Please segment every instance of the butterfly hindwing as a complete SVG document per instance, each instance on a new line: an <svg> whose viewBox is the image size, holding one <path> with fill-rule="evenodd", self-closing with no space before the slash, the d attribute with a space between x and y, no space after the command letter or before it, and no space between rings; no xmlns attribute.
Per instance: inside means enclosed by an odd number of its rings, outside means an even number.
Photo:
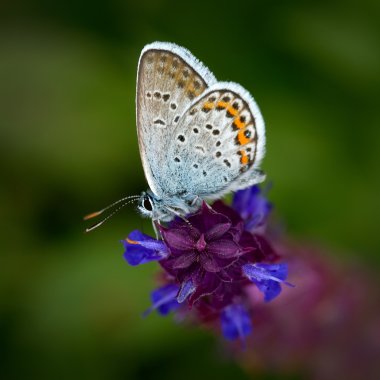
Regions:
<svg viewBox="0 0 380 380"><path fill-rule="evenodd" d="M181 116L195 98L202 94L206 89L216 81L212 73L187 50L174 44L157 42L146 46L142 51L139 62L137 78L137 94L136 99L138 136L141 156L146 177L152 191L158 195L163 195L165 183L161 169L166 159L165 151L167 142L172 140L173 130L178 123Z"/></svg>
<svg viewBox="0 0 380 380"><path fill-rule="evenodd" d="M210 199L219 197L232 190L237 190L262 181L264 178L257 170L264 155L265 143L264 123L260 112L255 102L248 92L238 84L218 82L203 93L199 98L195 99L179 120L167 145L166 167L163 173L164 177L169 179L165 184L165 191L171 195L187 193Z"/></svg>

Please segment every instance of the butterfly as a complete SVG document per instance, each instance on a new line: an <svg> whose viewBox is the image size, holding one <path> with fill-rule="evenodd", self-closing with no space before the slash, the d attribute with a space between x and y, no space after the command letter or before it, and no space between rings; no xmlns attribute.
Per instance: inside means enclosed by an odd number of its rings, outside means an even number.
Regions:
<svg viewBox="0 0 380 380"><path fill-rule="evenodd" d="M232 191L243 189L263 181L266 177L259 168L265 153L265 127L261 113L252 96L239 84L231 82L219 82L207 67L205 66L186 49L173 43L165 42L154 42L144 47L139 58L137 77L136 106L137 133L142 164L149 189L138 196L124 198L114 204L133 198L138 201L138 208L143 215L159 222L168 222L177 216L183 217L198 210L204 200L212 200L220 198ZM106 209L85 217L88 219L98 215ZM96 229L104 220L87 230Z"/></svg>

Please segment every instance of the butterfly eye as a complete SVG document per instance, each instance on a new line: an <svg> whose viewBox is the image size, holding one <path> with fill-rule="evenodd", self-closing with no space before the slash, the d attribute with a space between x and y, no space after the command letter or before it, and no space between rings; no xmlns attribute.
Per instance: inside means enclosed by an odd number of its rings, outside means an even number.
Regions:
<svg viewBox="0 0 380 380"><path fill-rule="evenodd" d="M145 198L143 202L143 207L148 211L152 211L153 209L152 204L149 198Z"/></svg>

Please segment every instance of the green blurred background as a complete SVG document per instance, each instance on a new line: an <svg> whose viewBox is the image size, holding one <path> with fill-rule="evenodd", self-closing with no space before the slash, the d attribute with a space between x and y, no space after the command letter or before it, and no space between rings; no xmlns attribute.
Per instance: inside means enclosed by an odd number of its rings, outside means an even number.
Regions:
<svg viewBox="0 0 380 380"><path fill-rule="evenodd" d="M135 128L135 78L139 53L145 44L157 40L174 42L188 48L212 70L218 79L237 81L253 93L261 108L267 125L267 153L264 168L274 185L270 195L290 236L301 241L311 241L333 249L344 260L355 259L379 269L380 117L379 113L380 63L380 3L376 0L351 2L319 1L192 1L188 3L170 0L94 1L3 0L0 5L0 202L1 206L0 309L0 377L6 379L26 378L157 379L229 378L244 379L249 377L221 350L220 339L205 331L180 325L155 315L143 320L140 313L149 305L149 292L154 286L155 264L131 269L123 260L120 240L136 227L151 232L150 222L141 219L132 207L122 212L96 232L84 236L82 216L128 194L137 194L146 188L138 150Z"/></svg>

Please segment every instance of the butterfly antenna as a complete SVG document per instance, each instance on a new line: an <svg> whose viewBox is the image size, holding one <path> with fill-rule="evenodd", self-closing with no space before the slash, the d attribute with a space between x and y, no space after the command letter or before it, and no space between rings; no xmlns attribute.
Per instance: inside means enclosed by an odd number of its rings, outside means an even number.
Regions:
<svg viewBox="0 0 380 380"><path fill-rule="evenodd" d="M123 202L125 203L123 203L101 221L86 229L85 232L89 232L92 231L100 226L106 221L119 211L125 206L137 200L140 196L135 195L137 196L131 196L125 197L100 210L87 215L82 219L87 220L88 220L96 217L100 215L105 211Z"/></svg>
<svg viewBox="0 0 380 380"><path fill-rule="evenodd" d="M91 219L100 215L105 211L126 200L133 198L139 198L138 194L133 196L129 196L122 198L115 202L100 210L89 214L83 217L85 218L82 219L87 220Z"/></svg>

